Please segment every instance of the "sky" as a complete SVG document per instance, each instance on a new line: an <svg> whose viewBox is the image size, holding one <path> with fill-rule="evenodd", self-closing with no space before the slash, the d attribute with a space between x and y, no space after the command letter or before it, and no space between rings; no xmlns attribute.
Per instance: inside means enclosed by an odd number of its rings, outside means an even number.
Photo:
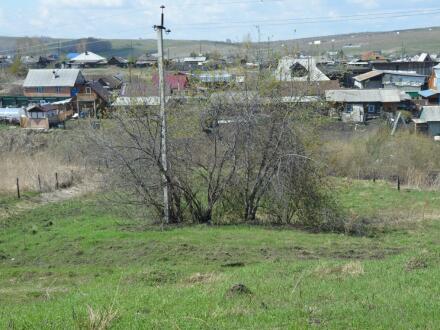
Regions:
<svg viewBox="0 0 440 330"><path fill-rule="evenodd" d="M152 26L159 23L160 15L160 5L166 5L165 14L166 26L173 31L167 38L176 39L192 40L243 41L248 34L256 42L260 35L261 41L292 39L346 33L396 30L440 25L440 0L216 0L53 0L0 0L0 35L9 36L43 36L69 38L94 37L114 39L137 38L154 38L155 34Z"/></svg>

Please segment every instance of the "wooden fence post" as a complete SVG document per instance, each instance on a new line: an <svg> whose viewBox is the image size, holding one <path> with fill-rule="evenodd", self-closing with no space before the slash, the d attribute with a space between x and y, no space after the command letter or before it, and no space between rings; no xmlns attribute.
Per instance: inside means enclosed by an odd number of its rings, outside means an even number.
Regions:
<svg viewBox="0 0 440 330"><path fill-rule="evenodd" d="M57 191L59 188L58 174L56 171L55 175L56 183L56 187L55 187Z"/></svg>
<svg viewBox="0 0 440 330"><path fill-rule="evenodd" d="M38 175L38 180L39 192L42 193L42 191L41 178L39 174Z"/></svg>
<svg viewBox="0 0 440 330"><path fill-rule="evenodd" d="M19 183L19 179L17 176L16 182L17 192L17 196L19 200L21 198L20 189Z"/></svg>
<svg viewBox="0 0 440 330"><path fill-rule="evenodd" d="M399 192L401 189L400 175L399 177L398 175L397 180L397 188Z"/></svg>

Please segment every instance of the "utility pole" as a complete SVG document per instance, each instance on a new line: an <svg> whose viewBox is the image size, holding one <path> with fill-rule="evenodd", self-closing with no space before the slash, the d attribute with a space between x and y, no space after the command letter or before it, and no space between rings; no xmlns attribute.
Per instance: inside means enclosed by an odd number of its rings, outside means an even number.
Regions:
<svg viewBox="0 0 440 330"><path fill-rule="evenodd" d="M134 58L133 49L133 40L131 40L131 44L130 57L128 62L129 70L129 82L132 83L132 63Z"/></svg>
<svg viewBox="0 0 440 330"><path fill-rule="evenodd" d="M166 175L168 171L167 152L167 126L165 106L166 99L165 98L165 78L163 46L163 32L168 33L172 31L166 29L164 25L164 12L165 6L161 5L163 6L160 7L162 11L161 16L161 24L157 26L156 24L153 28L157 31L158 47L158 51L159 55L158 59L159 79L160 105L161 131L161 161L164 172L162 176L163 182L164 216L164 223L167 224L170 222L169 215L170 208L169 207L169 190L168 181Z"/></svg>
<svg viewBox="0 0 440 330"><path fill-rule="evenodd" d="M258 34L258 46L257 55L259 67L261 69L261 38L261 34L260 25L256 25L255 27L256 27Z"/></svg>

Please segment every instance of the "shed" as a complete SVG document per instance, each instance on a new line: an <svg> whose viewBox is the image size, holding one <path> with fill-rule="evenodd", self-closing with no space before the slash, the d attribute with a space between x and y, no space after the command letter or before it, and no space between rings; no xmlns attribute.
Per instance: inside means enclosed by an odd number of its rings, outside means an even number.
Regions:
<svg viewBox="0 0 440 330"><path fill-rule="evenodd" d="M415 123L415 128L416 132L425 131L432 137L440 136L440 106L423 106L421 114L419 119L413 119L414 125Z"/></svg>
<svg viewBox="0 0 440 330"><path fill-rule="evenodd" d="M429 104L436 105L440 104L440 90L430 89L426 90L424 90L419 92L419 94L422 98L427 99Z"/></svg>

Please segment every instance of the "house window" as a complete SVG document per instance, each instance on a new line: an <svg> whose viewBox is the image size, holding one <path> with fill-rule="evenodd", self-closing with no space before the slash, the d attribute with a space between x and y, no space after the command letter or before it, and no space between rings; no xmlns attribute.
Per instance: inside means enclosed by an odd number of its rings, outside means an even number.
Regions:
<svg viewBox="0 0 440 330"><path fill-rule="evenodd" d="M41 112L31 112L30 114L32 119L41 119L45 118L45 113Z"/></svg>
<svg viewBox="0 0 440 330"><path fill-rule="evenodd" d="M56 87L56 92L57 94L61 94L62 92L62 88L60 87Z"/></svg>
<svg viewBox="0 0 440 330"><path fill-rule="evenodd" d="M85 90L86 95L87 94L91 94L91 90L92 92L91 87L86 87Z"/></svg>
<svg viewBox="0 0 440 330"><path fill-rule="evenodd" d="M372 114L376 113L376 106L373 104L369 104L367 109L368 113Z"/></svg>
<svg viewBox="0 0 440 330"><path fill-rule="evenodd" d="M36 90L37 93L44 93L44 87L37 87Z"/></svg>

